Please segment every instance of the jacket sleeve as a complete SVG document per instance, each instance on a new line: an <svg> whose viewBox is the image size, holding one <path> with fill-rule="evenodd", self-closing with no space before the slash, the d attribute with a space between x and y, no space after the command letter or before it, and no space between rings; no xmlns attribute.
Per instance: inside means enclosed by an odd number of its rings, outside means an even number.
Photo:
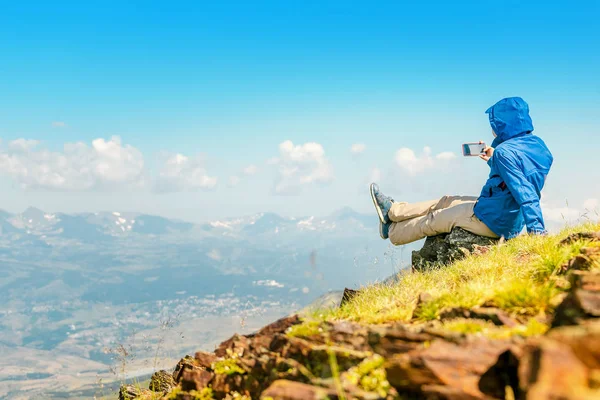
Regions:
<svg viewBox="0 0 600 400"><path fill-rule="evenodd" d="M533 185L526 178L521 168L517 163L515 159L496 150L491 159L501 177L514 198L521 208L527 228L528 233L545 234L546 231L538 195Z"/></svg>

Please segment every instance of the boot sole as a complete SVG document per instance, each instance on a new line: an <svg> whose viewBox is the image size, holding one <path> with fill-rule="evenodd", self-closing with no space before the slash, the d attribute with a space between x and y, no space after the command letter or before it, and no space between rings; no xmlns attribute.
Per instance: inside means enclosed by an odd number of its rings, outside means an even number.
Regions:
<svg viewBox="0 0 600 400"><path fill-rule="evenodd" d="M386 237L383 232L383 230L384 224L380 221L379 229L380 237L385 240L389 238L389 236Z"/></svg>
<svg viewBox="0 0 600 400"><path fill-rule="evenodd" d="M381 223L384 224L385 222L385 220L382 211L377 202L375 196L373 189L373 184L371 184L370 187L370 194L374 205Z"/></svg>

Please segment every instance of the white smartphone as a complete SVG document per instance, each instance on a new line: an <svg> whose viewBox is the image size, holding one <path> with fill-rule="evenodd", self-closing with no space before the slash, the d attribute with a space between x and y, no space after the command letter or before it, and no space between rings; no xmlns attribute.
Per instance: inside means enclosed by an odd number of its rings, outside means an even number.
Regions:
<svg viewBox="0 0 600 400"><path fill-rule="evenodd" d="M463 156L478 156L484 154L484 149L486 148L486 144L477 142L478 143L466 143L462 145Z"/></svg>

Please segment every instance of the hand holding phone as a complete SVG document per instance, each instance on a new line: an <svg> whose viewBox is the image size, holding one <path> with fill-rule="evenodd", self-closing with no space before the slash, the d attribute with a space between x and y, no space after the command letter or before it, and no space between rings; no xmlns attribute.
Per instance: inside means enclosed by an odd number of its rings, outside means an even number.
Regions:
<svg viewBox="0 0 600 400"><path fill-rule="evenodd" d="M475 142L471 143L466 143L462 145L463 156L478 156L485 155L485 151L487 148L486 144L483 142Z"/></svg>
<svg viewBox="0 0 600 400"><path fill-rule="evenodd" d="M480 158L487 162L493 155L494 153L494 148L490 147L485 147L483 151L483 154L479 155Z"/></svg>

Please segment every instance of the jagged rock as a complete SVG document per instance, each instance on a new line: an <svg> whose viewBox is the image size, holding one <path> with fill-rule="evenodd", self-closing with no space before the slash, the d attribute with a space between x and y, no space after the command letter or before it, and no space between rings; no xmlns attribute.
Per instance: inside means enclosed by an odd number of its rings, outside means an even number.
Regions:
<svg viewBox="0 0 600 400"><path fill-rule="evenodd" d="M223 398L226 394L234 391L243 394L248 394L245 389L246 384L243 376L236 374L234 375L216 374L211 382L211 386L218 398Z"/></svg>
<svg viewBox="0 0 600 400"><path fill-rule="evenodd" d="M214 354L201 351L199 351L195 353L194 358L197 365L203 368L210 369L213 363L217 360L217 356Z"/></svg>
<svg viewBox="0 0 600 400"><path fill-rule="evenodd" d="M444 265L463 258L472 253L477 252L483 252L492 245L498 243L498 239L494 239L473 234L461 228L454 228L451 233L428 237L420 250L412 252L412 265L413 269L418 271L425 270L435 265Z"/></svg>
<svg viewBox="0 0 600 400"><path fill-rule="evenodd" d="M347 321L336 321L334 322L325 322L321 324L320 331L306 336L298 336L302 338L309 339L312 343L321 344L335 343L340 346L348 347L360 351L372 351L369 342L369 328L364 325Z"/></svg>
<svg viewBox="0 0 600 400"><path fill-rule="evenodd" d="M134 385L130 384L128 385L121 385L119 392L119 400L150 400L155 399L156 393L148 389L140 388L139 385Z"/></svg>
<svg viewBox="0 0 600 400"><path fill-rule="evenodd" d="M600 370L600 321L593 321L580 326L570 326L552 329L545 337L531 339L522 346L515 345L499 356L497 362L480 378L479 387L482 392L495 398L506 398L506 388L510 386L516 399L585 399L600 398L600 385L596 378Z"/></svg>
<svg viewBox="0 0 600 400"><path fill-rule="evenodd" d="M600 273L596 272L573 271L570 275L571 288L568 294L555 311L552 327L575 325L579 324L587 319L600 317Z"/></svg>
<svg viewBox="0 0 600 400"><path fill-rule="evenodd" d="M345 288L342 297L339 307L343 307L346 303L350 302L359 292L358 290L348 289L350 288Z"/></svg>
<svg viewBox="0 0 600 400"><path fill-rule="evenodd" d="M428 343L436 339L435 335L425 332L421 329L412 329L404 324L398 323L393 325L385 327L373 327L369 332L369 343L373 351L385 357L408 352L422 347L424 343Z"/></svg>
<svg viewBox="0 0 600 400"><path fill-rule="evenodd" d="M234 334L231 338L221 343L215 351L215 355L218 357L224 357L230 354L241 356L250 349L250 345L249 341L247 337L242 335Z"/></svg>
<svg viewBox="0 0 600 400"><path fill-rule="evenodd" d="M518 322L503 311L499 309L491 307L482 307L470 309L459 307L457 308L445 309L440 312L440 320L459 318L464 318L479 319L491 322L496 325L501 326L513 327L518 325Z"/></svg>
<svg viewBox="0 0 600 400"><path fill-rule="evenodd" d="M263 399L284 400L322 400L328 398L333 400L338 398L337 393L333 390L296 382L284 380L277 380L262 393L260 398Z"/></svg>
<svg viewBox="0 0 600 400"><path fill-rule="evenodd" d="M372 351L369 341L369 329L363 325L346 321L336 321L338 322L325 323L324 325L325 337L333 343L335 343L340 346L348 347L358 351ZM325 340L322 344L326 344Z"/></svg>
<svg viewBox="0 0 600 400"><path fill-rule="evenodd" d="M482 397L469 394L460 389L452 387L441 385L426 385L422 387L419 399L430 400L481 400Z"/></svg>
<svg viewBox="0 0 600 400"><path fill-rule="evenodd" d="M181 379L181 385L182 389L186 391L195 390L199 391L208 386L209 382L214 378L214 374L208 371L197 369L192 370L188 369L183 372Z"/></svg>
<svg viewBox="0 0 600 400"><path fill-rule="evenodd" d="M151 378L149 386L150 390L157 392L169 392L172 388L176 386L177 384L171 374L164 370L161 370L154 373Z"/></svg>
<svg viewBox="0 0 600 400"><path fill-rule="evenodd" d="M460 344L456 344L441 340L434 341L430 346L417 349L404 354L394 356L386 363L386 369L388 381L399 393L408 392L418 394L423 392L423 388L442 385L450 387L454 397L449 398L458 398L462 395L466 397L483 398L487 397L479 390L478 384L481 377L497 360L499 355L507 350L509 346L508 342L479 339Z"/></svg>
<svg viewBox="0 0 600 400"><path fill-rule="evenodd" d="M600 370L600 320L594 320L579 326L570 326L553 329L548 332L547 337L560 343L568 345L575 356L588 368L592 370Z"/></svg>
<svg viewBox="0 0 600 400"><path fill-rule="evenodd" d="M247 336L251 338L254 337L267 335L272 336L278 333L283 333L289 329L290 327L301 323L302 321L298 315L293 315L286 317L282 318L266 326L261 329L255 334Z"/></svg>
<svg viewBox="0 0 600 400"><path fill-rule="evenodd" d="M185 370L190 370L203 369L197 363L195 359L188 355L187 355L178 362L173 373L173 377L176 383L180 382L182 375Z"/></svg>
<svg viewBox="0 0 600 400"><path fill-rule="evenodd" d="M330 354L335 357L340 370L346 370L360 363L362 360L371 355L371 352L358 351L350 348L333 345L327 345L315 344L303 339L294 337L288 337L281 341L279 352L283 358L289 358L298 361L306 366L314 376L321 378L330 378L332 375L330 360Z"/></svg>
<svg viewBox="0 0 600 400"><path fill-rule="evenodd" d="M574 355L568 345L544 338L540 338L526 346L524 353L521 358L518 372L519 376L520 391L525 394L524 399L539 400L564 399L585 399L588 391L588 371L584 364Z"/></svg>
<svg viewBox="0 0 600 400"><path fill-rule="evenodd" d="M300 317L296 314L291 316L282 318L264 327L254 334L246 336L250 339L250 347L256 351L264 351L269 348L275 335L284 333L291 327L301 323Z"/></svg>
<svg viewBox="0 0 600 400"><path fill-rule="evenodd" d="M522 397L519 386L518 370L523 351L522 347L515 345L499 355L496 362L483 374L478 384L478 386L481 392L494 398L503 399L507 399L507 388L511 389L514 397L518 399Z"/></svg>

